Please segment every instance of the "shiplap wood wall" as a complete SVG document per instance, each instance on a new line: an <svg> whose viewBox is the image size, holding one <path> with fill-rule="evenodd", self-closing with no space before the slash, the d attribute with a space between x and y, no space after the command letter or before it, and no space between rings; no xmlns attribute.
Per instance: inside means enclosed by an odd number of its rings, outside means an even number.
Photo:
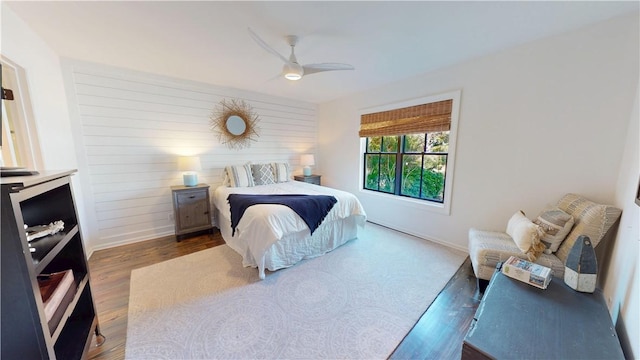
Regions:
<svg viewBox="0 0 640 360"><path fill-rule="evenodd" d="M315 153L317 142L316 105L249 92L84 63L76 62L66 68L67 93L76 121L75 137L85 209L89 218L88 229L84 229L89 248L93 250L173 234L172 205L170 186L182 184L182 175L177 169L177 158L182 155L200 155L203 170L199 173L199 182L211 184L211 193L222 181L224 165L270 162L289 162L294 173L301 172L299 157L301 153ZM255 112L260 116L258 138L248 149L232 150L221 144L216 134L210 131L210 115L222 99L242 99L252 106Z"/></svg>

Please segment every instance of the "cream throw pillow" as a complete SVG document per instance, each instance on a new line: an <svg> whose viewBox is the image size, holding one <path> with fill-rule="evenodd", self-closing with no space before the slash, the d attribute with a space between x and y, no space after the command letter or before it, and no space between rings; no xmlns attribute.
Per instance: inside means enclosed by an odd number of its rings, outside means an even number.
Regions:
<svg viewBox="0 0 640 360"><path fill-rule="evenodd" d="M506 232L514 241L518 247L527 257L528 261L535 261L545 248L544 244L540 243L540 238L544 233L540 227L527 218L522 211L517 211L511 218L508 223Z"/></svg>

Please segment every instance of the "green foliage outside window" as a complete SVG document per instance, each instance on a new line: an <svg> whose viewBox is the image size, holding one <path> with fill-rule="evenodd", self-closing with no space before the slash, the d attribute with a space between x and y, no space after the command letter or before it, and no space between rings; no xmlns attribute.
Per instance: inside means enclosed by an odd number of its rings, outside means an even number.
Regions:
<svg viewBox="0 0 640 360"><path fill-rule="evenodd" d="M364 187L368 189L438 202L444 202L444 189L449 138L449 131L424 134L410 134L402 136L395 136L373 137L367 138L367 152L365 156L365 176ZM396 162L400 162L399 169ZM398 175L400 181L396 182ZM400 189L395 189L397 184Z"/></svg>

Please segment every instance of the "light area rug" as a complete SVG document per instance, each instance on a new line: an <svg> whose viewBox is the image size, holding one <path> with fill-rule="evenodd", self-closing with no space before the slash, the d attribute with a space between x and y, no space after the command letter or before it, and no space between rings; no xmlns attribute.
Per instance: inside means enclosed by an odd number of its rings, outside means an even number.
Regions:
<svg viewBox="0 0 640 360"><path fill-rule="evenodd" d="M242 258L226 245L219 246L132 271L126 346L127 359L368 359L388 357L463 262L467 254L440 245L372 224L368 222L357 238L323 256L303 261L292 267L267 273L266 279L261 281L255 268L242 268Z"/></svg>

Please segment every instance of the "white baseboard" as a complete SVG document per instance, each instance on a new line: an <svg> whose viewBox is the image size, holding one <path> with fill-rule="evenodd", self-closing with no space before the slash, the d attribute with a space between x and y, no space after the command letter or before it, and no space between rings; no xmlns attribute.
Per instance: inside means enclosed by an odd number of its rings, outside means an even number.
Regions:
<svg viewBox="0 0 640 360"><path fill-rule="evenodd" d="M433 242L456 250L461 251L465 253L469 253L468 248L455 244L430 236L426 236L422 234L419 234L407 229L403 229L393 224L387 223L383 221L375 221L367 220L369 222L389 228L393 230L408 234L419 238L424 240Z"/></svg>
<svg viewBox="0 0 640 360"><path fill-rule="evenodd" d="M92 254L96 251L115 247L135 243L154 239L166 236L175 235L175 230L173 225L153 229L149 229L126 233L115 236L106 237L100 239L101 244L91 247L86 258L90 258Z"/></svg>

